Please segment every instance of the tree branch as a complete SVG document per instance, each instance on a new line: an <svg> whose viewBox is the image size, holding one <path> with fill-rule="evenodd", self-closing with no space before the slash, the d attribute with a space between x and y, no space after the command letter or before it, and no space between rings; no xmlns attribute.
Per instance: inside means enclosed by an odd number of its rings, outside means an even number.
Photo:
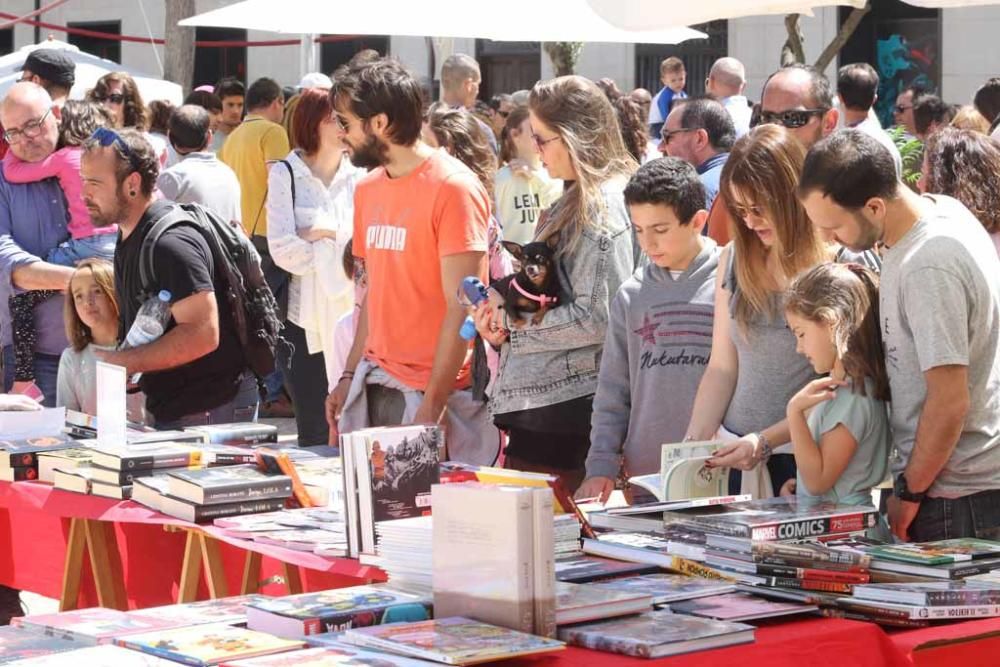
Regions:
<svg viewBox="0 0 1000 667"><path fill-rule="evenodd" d="M788 37L782 48L781 57L781 67L796 63L805 63L805 57L803 44L804 39L799 22L800 14L796 13L786 14L784 21Z"/></svg>
<svg viewBox="0 0 1000 667"><path fill-rule="evenodd" d="M864 7L853 9L851 13L841 27L837 35L827 46L815 62L814 66L821 72L825 70L850 38L864 17L871 9L871 0L867 1Z"/></svg>

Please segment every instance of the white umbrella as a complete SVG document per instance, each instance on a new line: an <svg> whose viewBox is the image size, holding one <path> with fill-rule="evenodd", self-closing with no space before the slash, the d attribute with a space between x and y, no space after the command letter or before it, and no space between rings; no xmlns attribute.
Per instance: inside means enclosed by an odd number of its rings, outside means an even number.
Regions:
<svg viewBox="0 0 1000 667"><path fill-rule="evenodd" d="M347 4L336 0L244 0L237 3L182 20L179 25L193 26L231 27L284 33L373 34L445 37L472 37L511 41L580 41L633 42L675 44L690 39L708 37L704 33L684 27L630 30L613 25L595 11L586 0L507 0L490 8L487 16L485 3L471 3L467 0L382 0L378 2Z"/></svg>
<svg viewBox="0 0 1000 667"><path fill-rule="evenodd" d="M908 4L920 7L929 8L956 8L970 6L976 6L1000 4L997 0L903 0Z"/></svg>
<svg viewBox="0 0 1000 667"><path fill-rule="evenodd" d="M142 73L109 60L81 51L74 45L53 39L36 44L29 45L0 58L0 99L4 96L9 88L20 79L25 60L31 51L41 48L46 48L62 50L76 64L75 75L75 82L69 98L82 99L95 84L100 77L112 71L126 71L134 79L145 102L158 99L167 100L176 105L183 103L183 88L175 83Z"/></svg>
<svg viewBox="0 0 1000 667"><path fill-rule="evenodd" d="M587 4L599 15L614 25L629 30L638 30L681 25L693 25L715 20L757 15L798 13L811 14L813 8L834 5L847 5L862 8L867 0L701 0L697 2L671 2L667 11L667 4L662 0L587 0Z"/></svg>

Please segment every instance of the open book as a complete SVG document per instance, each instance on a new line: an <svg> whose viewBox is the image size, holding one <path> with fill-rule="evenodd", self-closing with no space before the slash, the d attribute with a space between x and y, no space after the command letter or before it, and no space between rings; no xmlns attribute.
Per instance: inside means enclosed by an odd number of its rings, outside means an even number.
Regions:
<svg viewBox="0 0 1000 667"><path fill-rule="evenodd" d="M630 477L629 482L648 491L660 501L727 495L728 490L729 468L709 468L704 464L723 443L719 441L691 441L681 443L663 444L661 450L661 466L659 474Z"/></svg>

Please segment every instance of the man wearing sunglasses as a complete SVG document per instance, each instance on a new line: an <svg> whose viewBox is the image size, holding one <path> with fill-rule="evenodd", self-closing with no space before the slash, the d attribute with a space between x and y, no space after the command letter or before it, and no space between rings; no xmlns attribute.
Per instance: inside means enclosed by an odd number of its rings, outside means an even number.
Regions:
<svg viewBox="0 0 1000 667"><path fill-rule="evenodd" d="M762 95L760 124L770 123L782 125L788 129L807 150L819 140L833 132L837 128L839 113L834 107L830 83L826 77L812 67L796 64L781 69L771 75L765 83Z"/></svg>
<svg viewBox="0 0 1000 667"><path fill-rule="evenodd" d="M663 128L660 150L664 155L683 159L695 168L706 191L705 209L710 210L719 191L721 172L736 138L735 126L727 110L718 102L711 99L700 98L683 101L673 107Z"/></svg>
<svg viewBox="0 0 1000 667"><path fill-rule="evenodd" d="M14 380L14 353L12 341L12 323L9 305L10 297L16 292L31 290L63 290L67 288L73 269L48 263L42 260L54 248L68 239L68 215L60 186L56 179L20 184L8 183L0 170L0 339L3 349L3 390L8 392ZM60 109L54 107L51 98L45 90L35 83L25 81L13 84L0 105L0 126L13 154L25 162L38 162L46 159L55 151L58 138ZM34 360L35 381L45 397L44 405L54 407L59 359L67 344L63 319L63 299L52 298L41 303L35 311L37 338ZM0 585L0 625L5 625L12 616L22 615L17 591Z"/></svg>

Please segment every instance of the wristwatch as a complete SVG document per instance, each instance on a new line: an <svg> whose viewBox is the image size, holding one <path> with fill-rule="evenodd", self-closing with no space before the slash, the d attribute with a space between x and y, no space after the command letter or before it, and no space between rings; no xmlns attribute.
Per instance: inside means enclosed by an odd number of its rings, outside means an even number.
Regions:
<svg viewBox="0 0 1000 667"><path fill-rule="evenodd" d="M913 492L908 487L907 480L902 472L895 479L893 490L896 497L901 500L908 502L919 503L926 497L927 491L919 492Z"/></svg>

